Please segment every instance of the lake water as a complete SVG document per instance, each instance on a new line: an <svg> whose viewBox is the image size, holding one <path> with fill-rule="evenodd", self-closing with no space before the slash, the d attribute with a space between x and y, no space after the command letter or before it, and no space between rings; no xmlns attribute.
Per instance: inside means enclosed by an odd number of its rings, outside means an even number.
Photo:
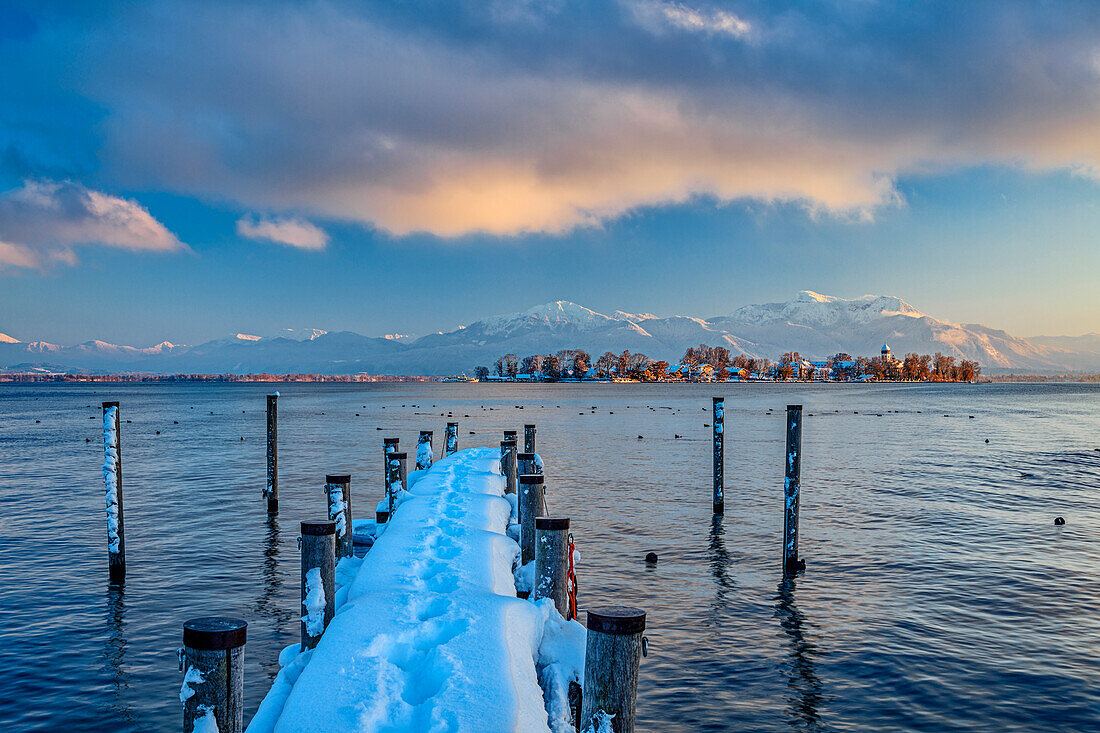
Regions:
<svg viewBox="0 0 1100 733"><path fill-rule="evenodd" d="M324 474L351 472L354 514L364 517L382 495L381 438L395 436L412 451L419 429L434 429L440 441L449 410L460 424L460 446L498 445L502 431L535 422L552 512L571 517L577 543L580 608L616 602L647 609L650 647L639 681L639 731L800 730L1100 730L1100 385L279 385L281 513L269 522L261 495L265 479L265 394L273 387L259 384L95 385L0 385L0 677L0 723L4 730L177 731L182 726L176 653L184 619L215 613L247 618L246 718L252 714L277 671L277 651L299 639L298 520L324 517ZM123 590L108 589L102 476L101 401L120 400L128 575ZM789 402L805 404L801 546L807 572L786 584L780 574L784 407ZM711 520L710 397L726 397L726 515ZM660 553L657 567L645 567L647 551Z"/></svg>

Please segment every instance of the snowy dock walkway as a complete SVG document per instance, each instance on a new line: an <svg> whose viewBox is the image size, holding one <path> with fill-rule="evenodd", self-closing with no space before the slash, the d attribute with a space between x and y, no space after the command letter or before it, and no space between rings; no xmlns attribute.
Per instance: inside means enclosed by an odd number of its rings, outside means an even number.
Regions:
<svg viewBox="0 0 1100 733"><path fill-rule="evenodd" d="M363 560L345 559L338 570L337 613L314 650L298 653L298 645L286 648L280 658L283 668L247 729L251 733L316 730L398 732L572 731L566 693L569 680L581 680L586 633L581 623L564 621L548 598L535 604L517 598L512 566L519 546L508 534L509 522L515 522L513 496L505 497L497 450L478 448L461 451L434 464L429 470L409 474L407 494Z"/></svg>

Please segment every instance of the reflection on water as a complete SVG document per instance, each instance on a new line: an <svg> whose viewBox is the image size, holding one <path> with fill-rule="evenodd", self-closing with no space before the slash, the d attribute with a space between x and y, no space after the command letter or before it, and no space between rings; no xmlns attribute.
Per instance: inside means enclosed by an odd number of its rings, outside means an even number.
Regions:
<svg viewBox="0 0 1100 733"><path fill-rule="evenodd" d="M298 615L294 611L298 609L288 605L283 596L284 574L280 572L280 529L279 516L275 514L267 514L263 559L260 572L262 582L261 591L254 604L255 613L268 620L272 628L280 628L288 626ZM277 665L266 664L268 683L273 681L278 672Z"/></svg>
<svg viewBox="0 0 1100 733"><path fill-rule="evenodd" d="M820 711L822 700L822 683L815 671L814 657L818 654L815 644L806 638L805 620L795 601L796 581L792 578L785 578L778 585L775 608L775 616L780 619L780 626L789 639L789 652L787 660L788 714L792 727L813 731L820 730L822 721Z"/></svg>
<svg viewBox="0 0 1100 733"><path fill-rule="evenodd" d="M111 682L111 701L109 705L113 714L119 718L131 722L135 719L127 699L127 692L129 688L129 674L125 668L125 657L127 642L125 631L125 584L109 584L106 599L107 633L104 646L104 656Z"/></svg>
<svg viewBox="0 0 1100 733"><path fill-rule="evenodd" d="M720 614L726 610L727 604L727 596L734 587L734 582L730 576L731 557L725 546L724 537L723 517L717 514L712 516L709 537L709 551L708 558L712 576L715 582L715 593L711 606L712 618L718 618Z"/></svg>

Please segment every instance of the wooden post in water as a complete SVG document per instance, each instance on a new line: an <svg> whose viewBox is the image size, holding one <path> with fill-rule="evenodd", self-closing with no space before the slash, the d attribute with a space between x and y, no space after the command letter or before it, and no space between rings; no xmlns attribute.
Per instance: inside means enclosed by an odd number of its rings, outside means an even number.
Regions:
<svg viewBox="0 0 1100 733"><path fill-rule="evenodd" d="M520 476L527 475L536 475L535 468L535 453L522 452L524 453L517 453L517 471Z"/></svg>
<svg viewBox="0 0 1100 733"><path fill-rule="evenodd" d="M399 438L384 438L383 454L384 458L388 458L389 454L398 450L399 450Z"/></svg>
<svg viewBox="0 0 1100 733"><path fill-rule="evenodd" d="M713 403L713 513L719 515L724 514L724 398L714 397Z"/></svg>
<svg viewBox="0 0 1100 733"><path fill-rule="evenodd" d="M542 598L551 598L560 614L567 620L572 620L572 612L569 594L569 518L538 516L535 520L535 575L531 598L535 600Z"/></svg>
<svg viewBox="0 0 1100 733"><path fill-rule="evenodd" d="M524 424L524 447L523 451L526 453L535 453L535 446L536 424Z"/></svg>
<svg viewBox="0 0 1100 733"><path fill-rule="evenodd" d="M517 464L516 440L506 440L501 442L501 463L502 475L506 478L505 487L505 494L516 494L517 490L517 479L518 475Z"/></svg>
<svg viewBox="0 0 1100 733"><path fill-rule="evenodd" d="M396 491L393 494L395 498L399 492L407 490L407 454L403 452L399 452L391 454L391 460L396 460L398 463L398 478L399 484Z"/></svg>
<svg viewBox="0 0 1100 733"><path fill-rule="evenodd" d="M545 514L544 487L544 479L542 475L529 474L518 476L518 510L520 529L521 564L525 565L535 559L536 518Z"/></svg>
<svg viewBox="0 0 1100 733"><path fill-rule="evenodd" d="M382 488L386 493L386 506L389 507L389 484L392 483L389 479L389 453L397 452L399 443L398 438L382 438ZM389 522L389 513L387 510L385 521Z"/></svg>
<svg viewBox="0 0 1100 733"><path fill-rule="evenodd" d="M335 523L335 550L336 562L345 557L353 557L352 509L351 505L350 474L326 475L325 491L328 499L328 512L329 520Z"/></svg>
<svg viewBox="0 0 1100 733"><path fill-rule="evenodd" d="M577 729L607 730L599 725L606 720L614 733L633 733L635 729L635 711L640 660L643 655L643 637L646 613L638 608L611 606L590 609L587 613L587 631L581 718Z"/></svg>
<svg viewBox="0 0 1100 733"><path fill-rule="evenodd" d="M314 649L334 615L335 607L335 522L329 520L301 521L301 606L302 614L301 637L301 650Z"/></svg>
<svg viewBox="0 0 1100 733"><path fill-rule="evenodd" d="M277 408L278 392L267 395L266 401L267 411L267 479L265 495L267 502L267 509L269 513L278 513L278 461L277 438Z"/></svg>
<svg viewBox="0 0 1100 733"><path fill-rule="evenodd" d="M802 405L787 405L787 418L784 491L785 509L783 556L784 575L790 576L805 568L805 561L799 559L798 544L798 532L800 501L800 481Z"/></svg>
<svg viewBox="0 0 1100 733"><path fill-rule="evenodd" d="M385 462L386 474L385 491L387 506L387 521L391 518L394 510L395 502L395 495L398 489L400 482L400 463L395 457L398 451L391 451L386 457L386 464Z"/></svg>
<svg viewBox="0 0 1100 733"><path fill-rule="evenodd" d="M416 457L416 470L426 470L431 467L433 460L433 450L432 443L433 431L427 430L422 430L419 434Z"/></svg>
<svg viewBox="0 0 1100 733"><path fill-rule="evenodd" d="M516 441L518 445L517 430L504 430L503 433L505 441L511 440Z"/></svg>
<svg viewBox="0 0 1100 733"><path fill-rule="evenodd" d="M119 402L102 402L103 414L104 457L102 473L104 479L109 565L109 583L117 585L124 581L126 570L121 455L121 426Z"/></svg>
<svg viewBox="0 0 1100 733"><path fill-rule="evenodd" d="M459 451L459 423L447 423L447 433L443 443L443 458L447 458L451 453L455 453Z"/></svg>
<svg viewBox="0 0 1100 733"><path fill-rule="evenodd" d="M184 622L183 645L179 651L180 670L185 672L180 695L184 708L183 733L203 732L216 729L220 733L243 733L243 657L247 625L244 620L225 617L201 617Z"/></svg>

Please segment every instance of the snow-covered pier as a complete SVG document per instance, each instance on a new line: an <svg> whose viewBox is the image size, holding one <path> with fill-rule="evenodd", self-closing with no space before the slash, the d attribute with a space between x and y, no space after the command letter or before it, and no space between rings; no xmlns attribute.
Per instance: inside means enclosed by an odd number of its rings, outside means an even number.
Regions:
<svg viewBox="0 0 1100 733"><path fill-rule="evenodd" d="M533 602L518 598L513 564L518 552L515 494L506 494L498 450L476 447L451 454L424 470L411 472L388 523L380 527L372 549L362 558L342 558L336 572L336 612L314 650L301 651L298 644L286 648L280 656L281 670L247 729L251 733L316 730L397 732L574 731L569 683L577 693L584 678L586 630L578 621L565 621L549 597Z"/></svg>

